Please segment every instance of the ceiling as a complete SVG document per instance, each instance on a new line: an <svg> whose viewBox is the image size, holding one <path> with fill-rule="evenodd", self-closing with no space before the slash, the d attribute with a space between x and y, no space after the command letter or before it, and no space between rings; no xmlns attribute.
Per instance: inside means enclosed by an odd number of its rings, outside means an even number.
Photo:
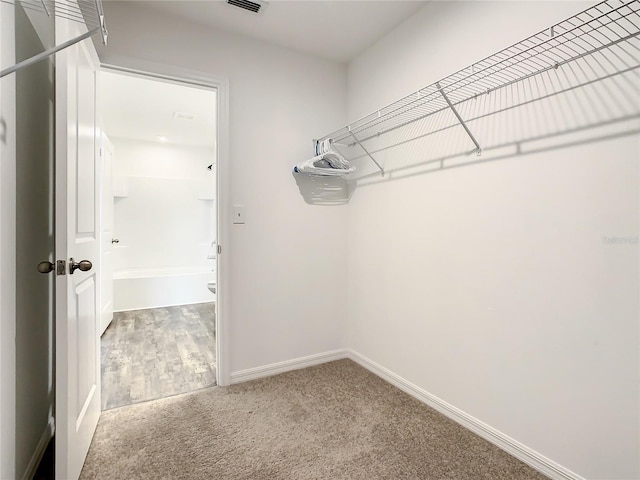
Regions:
<svg viewBox="0 0 640 480"><path fill-rule="evenodd" d="M100 111L104 130L109 137L118 137L157 142L163 141L157 137L166 137L165 143L185 145L214 147L216 131L215 119L216 105L216 91L208 90L122 74L103 71L100 78ZM189 114L193 119L176 118L176 112Z"/></svg>
<svg viewBox="0 0 640 480"><path fill-rule="evenodd" d="M425 1L383 0L353 1L349 0L271 0L259 15L229 5L223 0L173 0L163 1L143 0L136 1L137 5L208 27L248 36L266 42L343 63L351 60L425 5ZM116 73L103 72L101 79L101 114L105 131L109 136L159 142L158 137L166 137L168 142L183 145L215 146L215 92L201 89ZM176 111L192 114L193 120L175 119ZM108 26L108 2L105 6Z"/></svg>
<svg viewBox="0 0 640 480"><path fill-rule="evenodd" d="M180 18L201 25L239 34L309 54L344 63L350 61L405 20L414 14L426 4L426 0L407 1L403 0L271 0L263 11L257 14L229 5L223 0L171 0L167 1L140 1L138 5L164 13L174 18Z"/></svg>

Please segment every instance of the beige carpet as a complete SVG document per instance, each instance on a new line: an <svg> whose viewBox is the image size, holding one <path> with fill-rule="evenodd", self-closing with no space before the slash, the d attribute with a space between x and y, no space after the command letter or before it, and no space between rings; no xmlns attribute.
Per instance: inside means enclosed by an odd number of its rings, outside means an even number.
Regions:
<svg viewBox="0 0 640 480"><path fill-rule="evenodd" d="M216 387L174 397L115 409L103 413L80 479L244 479L250 480L365 479L474 479L510 480L545 479L542 475L484 440L370 373L350 360L343 360L229 387Z"/></svg>

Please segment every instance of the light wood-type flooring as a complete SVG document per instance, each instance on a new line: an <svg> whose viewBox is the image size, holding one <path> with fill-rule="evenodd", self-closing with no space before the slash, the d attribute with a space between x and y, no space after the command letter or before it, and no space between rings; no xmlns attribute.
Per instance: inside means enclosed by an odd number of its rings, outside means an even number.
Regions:
<svg viewBox="0 0 640 480"><path fill-rule="evenodd" d="M104 410L192 391L216 385L215 347L215 302L191 305L178 306L114 313L113 321L101 338L102 408Z"/></svg>

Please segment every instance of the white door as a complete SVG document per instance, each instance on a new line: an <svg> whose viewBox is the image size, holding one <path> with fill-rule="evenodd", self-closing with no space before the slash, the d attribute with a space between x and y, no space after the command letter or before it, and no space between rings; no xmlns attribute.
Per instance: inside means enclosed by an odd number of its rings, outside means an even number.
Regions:
<svg viewBox="0 0 640 480"><path fill-rule="evenodd" d="M57 479L74 480L79 477L100 413L99 312L98 298L99 288L99 242L96 153L96 77L98 60L90 39L59 52L56 57L55 87L56 91L56 259L66 261L66 275L56 275L56 401L55 466ZM56 17L56 44L83 32L83 26ZM76 262L87 260L95 264L89 271L77 270L71 275L71 257Z"/></svg>
<svg viewBox="0 0 640 480"><path fill-rule="evenodd" d="M101 309L100 334L104 333L113 318L113 259L112 252L114 239L113 234L113 215L114 201L112 185L112 174L114 151L113 145L103 131L100 153L101 164L100 185L101 198L100 207L101 241L101 259L100 263L101 289L100 303Z"/></svg>

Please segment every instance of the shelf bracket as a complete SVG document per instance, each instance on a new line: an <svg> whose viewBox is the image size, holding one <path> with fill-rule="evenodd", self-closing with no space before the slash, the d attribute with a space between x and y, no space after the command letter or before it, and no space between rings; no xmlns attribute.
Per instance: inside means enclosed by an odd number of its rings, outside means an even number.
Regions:
<svg viewBox="0 0 640 480"><path fill-rule="evenodd" d="M26 67L46 58L66 48L90 37L101 29L99 28L95 28L81 35L71 39L63 43L38 54L31 57L16 64L1 71L0 72L0 78L12 73L22 68Z"/></svg>
<svg viewBox="0 0 640 480"><path fill-rule="evenodd" d="M384 170L383 168L375 159L359 140L351 130L350 126L349 125L348 130L349 134L353 137L354 141L360 146L365 153L373 162L379 169L381 173L381 176L384 176Z"/></svg>
<svg viewBox="0 0 640 480"><path fill-rule="evenodd" d="M44 10L47 16L50 17L51 15L44 0L41 0L41 3Z"/></svg>
<svg viewBox="0 0 640 480"><path fill-rule="evenodd" d="M461 125L464 129L476 147L476 152L479 156L481 153L481 148L479 144L469 129L464 121L459 114L439 83L436 83L436 86L458 120Z"/></svg>

